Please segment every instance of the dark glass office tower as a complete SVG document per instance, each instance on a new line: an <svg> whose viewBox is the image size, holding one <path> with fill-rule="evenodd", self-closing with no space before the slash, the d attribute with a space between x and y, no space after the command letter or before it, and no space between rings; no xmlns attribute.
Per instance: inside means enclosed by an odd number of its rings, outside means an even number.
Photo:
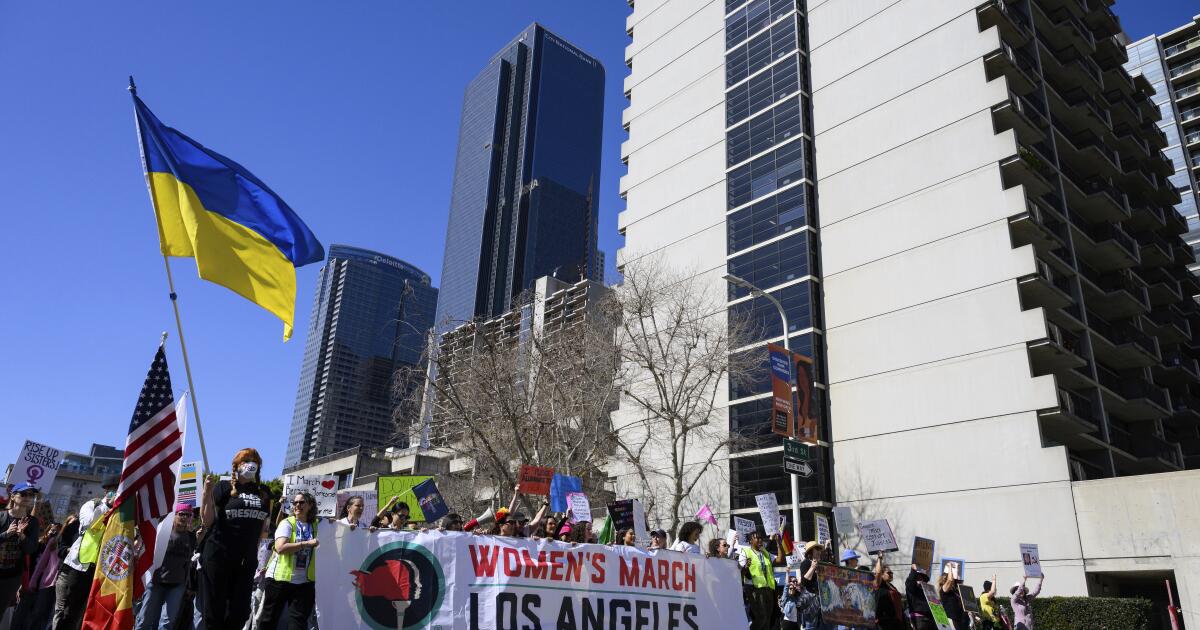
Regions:
<svg viewBox="0 0 1200 630"><path fill-rule="evenodd" d="M513 297L530 288L536 278L549 275L570 283L589 276L596 267L598 200L602 130L604 71L600 62L535 23L497 53L465 91L437 315L438 327L478 317L495 317L509 310Z"/></svg>
<svg viewBox="0 0 1200 630"><path fill-rule="evenodd" d="M392 414L397 397L393 385L397 370L407 366L419 367L428 332L432 325L438 294L426 273L404 261L373 251L342 245L332 245L320 276L310 321L285 466L290 466L360 445L370 448L394 444Z"/></svg>

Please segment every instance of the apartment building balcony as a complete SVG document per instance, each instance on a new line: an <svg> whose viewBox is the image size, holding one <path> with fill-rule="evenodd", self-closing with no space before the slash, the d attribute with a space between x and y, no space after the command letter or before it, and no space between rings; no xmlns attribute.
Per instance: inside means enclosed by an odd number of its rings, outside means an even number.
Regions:
<svg viewBox="0 0 1200 630"><path fill-rule="evenodd" d="M1074 303L1072 283L1069 276L1041 258L1035 261L1036 270L1034 274L1018 279L1018 287L1022 305L1025 310L1041 307L1048 310L1059 309Z"/></svg>
<svg viewBox="0 0 1200 630"><path fill-rule="evenodd" d="M1086 302L1090 310L1095 311L1100 317L1112 320L1118 320L1149 312L1149 304L1144 283L1141 279L1127 269L1119 270L1103 275L1081 264L1079 276L1085 280L1083 285L1088 291Z"/></svg>
<svg viewBox="0 0 1200 630"><path fill-rule="evenodd" d="M1172 304L1182 301L1183 297L1179 281L1163 268L1155 268L1153 269L1140 269L1140 276L1146 281L1149 301L1152 307Z"/></svg>
<svg viewBox="0 0 1200 630"><path fill-rule="evenodd" d="M1046 130L1049 126L1049 122L1033 102L1010 91L1008 101L993 106L992 110L996 131L1000 132L1008 130L1013 130L1019 142L1023 144L1034 144L1046 141Z"/></svg>
<svg viewBox="0 0 1200 630"><path fill-rule="evenodd" d="M1190 350L1180 344L1163 346L1161 362L1152 368L1153 375L1155 382L1169 387L1195 383L1200 380L1200 365Z"/></svg>
<svg viewBox="0 0 1200 630"><path fill-rule="evenodd" d="M1200 468L1200 438L1183 438L1179 442L1185 469L1191 469Z"/></svg>
<svg viewBox="0 0 1200 630"><path fill-rule="evenodd" d="M1105 408L1110 412L1110 416L1115 415L1126 421L1144 421L1158 419L1170 414L1171 405L1166 390L1154 384L1142 376L1143 369L1134 369L1119 373L1097 364L1097 373Z"/></svg>
<svg viewBox="0 0 1200 630"><path fill-rule="evenodd" d="M1034 373L1039 376L1056 372L1062 370L1071 370L1088 364L1082 356L1082 342L1080 337L1051 322L1046 322L1047 334L1043 339L1032 341L1027 344Z"/></svg>
<svg viewBox="0 0 1200 630"><path fill-rule="evenodd" d="M1200 34L1163 48L1164 56L1164 60L1171 61L1179 61L1196 52L1200 47Z"/></svg>
<svg viewBox="0 0 1200 630"><path fill-rule="evenodd" d="M1074 132L1090 129L1099 134L1110 132L1112 128L1112 120L1106 107L1102 107L1100 102L1081 88L1060 91L1050 84L1046 84L1051 113L1057 124L1065 125Z"/></svg>
<svg viewBox="0 0 1200 630"><path fill-rule="evenodd" d="M1128 62L1128 55L1124 43L1118 40L1116 36L1101 36L1096 38L1096 52L1093 57L1096 62L1105 67L1115 66L1119 67Z"/></svg>
<svg viewBox="0 0 1200 630"><path fill-rule="evenodd" d="M1117 141L1119 148L1130 153L1138 155L1142 159L1153 157L1149 144L1137 128L1125 123L1117 126L1113 130L1113 134Z"/></svg>
<svg viewBox="0 0 1200 630"><path fill-rule="evenodd" d="M1118 19L1105 2L1091 2L1088 7L1088 11L1084 18L1084 20L1093 31L1100 37L1110 37L1118 34L1122 30Z"/></svg>
<svg viewBox="0 0 1200 630"><path fill-rule="evenodd" d="M1087 176L1103 176L1110 177L1122 173L1116 153L1094 131L1089 129L1075 134L1065 134L1061 128L1056 127L1055 131L1059 138L1057 145L1060 149L1060 161L1069 163L1074 171Z"/></svg>
<svg viewBox="0 0 1200 630"><path fill-rule="evenodd" d="M1166 224L1168 231L1174 234L1184 234L1188 232L1189 228L1186 219L1172 208L1168 208L1164 213Z"/></svg>
<svg viewBox="0 0 1200 630"><path fill-rule="evenodd" d="M1166 213L1161 207L1153 206L1146 206L1131 214L1129 219L1121 223L1123 227L1128 233L1138 236L1143 233L1154 233L1166 228Z"/></svg>
<svg viewBox="0 0 1200 630"><path fill-rule="evenodd" d="M1144 121L1142 113L1128 96L1117 90L1108 90L1103 93L1102 98L1109 106L1110 119L1113 125L1125 123L1137 128L1142 126Z"/></svg>
<svg viewBox="0 0 1200 630"><path fill-rule="evenodd" d="M1022 11L1007 0L991 0L977 8L977 13L980 31L993 27L997 28L1004 40L1018 46L1026 44L1034 36L1032 25L1028 18Z"/></svg>
<svg viewBox="0 0 1200 630"><path fill-rule="evenodd" d="M1038 203L1032 200L1026 200L1026 212L1009 217L1010 232L1012 235L1014 246L1033 245L1035 249L1040 252L1052 251L1066 246L1069 238L1067 225Z"/></svg>
<svg viewBox="0 0 1200 630"><path fill-rule="evenodd" d="M1135 465L1126 467L1132 472L1140 472L1145 473L1162 472L1164 468L1168 470L1178 470L1183 468L1183 459L1178 445L1170 442L1159 436L1152 433L1139 431L1129 434L1129 444L1137 461Z"/></svg>
<svg viewBox="0 0 1200 630"><path fill-rule="evenodd" d="M1088 57L1083 55L1069 44L1054 47L1039 35L1038 39L1047 54L1041 54L1043 74L1049 82L1061 91L1069 91L1073 89L1082 89L1094 97L1100 97L1104 91L1102 70Z"/></svg>
<svg viewBox="0 0 1200 630"><path fill-rule="evenodd" d="M1006 188L1018 185L1023 186L1027 197L1037 198L1055 190L1048 177L1052 175L1052 170L1042 156L1026 145L1021 145L1018 149L1018 154L1000 161L1001 172Z"/></svg>
<svg viewBox="0 0 1200 630"><path fill-rule="evenodd" d="M1003 76L1010 91L1022 95L1031 94L1037 87L1037 64L1027 53L1006 43L1002 43L1000 48L984 57L986 77L989 81Z"/></svg>
<svg viewBox="0 0 1200 630"><path fill-rule="evenodd" d="M1157 364L1160 359L1158 345L1155 339L1127 321L1119 322L1109 322L1094 316L1089 318L1089 325L1094 333L1092 337L1092 347L1095 358L1117 369L1145 367Z"/></svg>
<svg viewBox="0 0 1200 630"><path fill-rule="evenodd" d="M1170 244L1162 237L1156 234L1144 234L1140 236L1139 248L1139 252L1144 267L1157 267L1172 264L1174 259Z"/></svg>
<svg viewBox="0 0 1200 630"><path fill-rule="evenodd" d="M1058 408L1039 411L1038 418L1044 439L1073 448L1083 450L1094 450L1096 443L1085 435L1098 431L1101 421L1098 406L1091 397L1059 387L1058 392Z"/></svg>
<svg viewBox="0 0 1200 630"><path fill-rule="evenodd" d="M1123 195L1116 186L1112 178L1099 176L1085 177L1064 166L1063 170L1067 200L1072 210L1080 216L1090 221L1116 223L1129 218L1130 214Z"/></svg>
<svg viewBox="0 0 1200 630"><path fill-rule="evenodd" d="M1072 224L1079 236L1074 239L1077 258L1096 270L1103 271L1127 268L1138 264L1139 260L1137 242L1115 223L1099 223L1088 225Z"/></svg>
<svg viewBox="0 0 1200 630"><path fill-rule="evenodd" d="M1184 83L1196 79L1200 79L1200 57L1173 66L1169 71L1168 76L1170 81L1174 83Z"/></svg>
<svg viewBox="0 0 1200 630"><path fill-rule="evenodd" d="M1195 104L1200 103L1200 82L1194 82L1175 89L1173 91L1176 102L1179 107L1188 107Z"/></svg>
<svg viewBox="0 0 1200 630"><path fill-rule="evenodd" d="M1089 55L1095 52L1096 40L1091 31L1071 10L1064 8L1059 8L1048 13L1047 15L1059 36L1070 43L1080 55Z"/></svg>
<svg viewBox="0 0 1200 630"><path fill-rule="evenodd" d="M1159 338L1160 343L1190 342L1191 336L1191 328L1187 318L1178 306L1171 304L1171 305L1155 307L1146 317L1149 324L1146 329Z"/></svg>
<svg viewBox="0 0 1200 630"><path fill-rule="evenodd" d="M1193 429L1200 424L1200 399L1187 391L1172 391L1170 398L1172 405L1171 414L1164 419L1164 424L1177 429Z"/></svg>

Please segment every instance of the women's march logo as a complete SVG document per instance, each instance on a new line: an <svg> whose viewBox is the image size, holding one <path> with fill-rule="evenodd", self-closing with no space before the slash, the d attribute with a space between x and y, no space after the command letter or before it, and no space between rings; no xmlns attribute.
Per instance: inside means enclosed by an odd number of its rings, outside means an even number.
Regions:
<svg viewBox="0 0 1200 630"><path fill-rule="evenodd" d="M361 619L374 630L417 630L426 627L433 619L443 600L445 589L444 576L439 563L425 547L407 541L396 541L383 546L368 556L358 570L353 571L357 605Z"/></svg>

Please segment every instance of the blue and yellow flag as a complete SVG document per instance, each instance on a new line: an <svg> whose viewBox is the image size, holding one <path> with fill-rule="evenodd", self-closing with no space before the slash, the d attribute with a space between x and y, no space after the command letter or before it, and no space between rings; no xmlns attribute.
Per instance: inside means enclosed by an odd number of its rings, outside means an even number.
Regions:
<svg viewBox="0 0 1200 630"><path fill-rule="evenodd" d="M200 277L229 288L283 320L285 341L292 335L296 287L295 268L324 259L324 248L297 214L275 193L243 167L161 122L137 96L133 96L144 165L157 218L161 252L166 256L195 258Z"/></svg>

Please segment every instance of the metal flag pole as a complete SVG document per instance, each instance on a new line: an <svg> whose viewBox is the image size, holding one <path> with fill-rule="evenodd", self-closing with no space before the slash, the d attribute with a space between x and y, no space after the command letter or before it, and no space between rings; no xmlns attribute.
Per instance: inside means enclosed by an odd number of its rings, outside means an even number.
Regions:
<svg viewBox="0 0 1200 630"><path fill-rule="evenodd" d="M178 333L188 386L205 472L209 473L211 469L209 465L198 406L198 399L194 385L190 364L183 331L181 317L169 262L167 255L163 252L162 256L169 289L169 297L172 305ZM139 150L152 207L156 207L153 182L149 174L139 119L137 115L135 100L135 124L137 131ZM136 97L136 87L133 77L130 75L128 89L132 97ZM156 212L156 224L158 219Z"/></svg>

